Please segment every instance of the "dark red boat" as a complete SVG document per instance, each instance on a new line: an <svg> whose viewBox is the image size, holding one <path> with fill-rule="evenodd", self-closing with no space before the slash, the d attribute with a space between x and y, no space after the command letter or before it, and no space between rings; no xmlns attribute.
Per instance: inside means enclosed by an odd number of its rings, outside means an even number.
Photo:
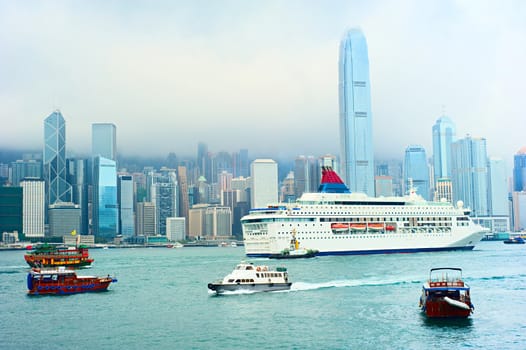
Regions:
<svg viewBox="0 0 526 350"><path fill-rule="evenodd" d="M81 246L76 247L74 246L69 247L65 246L56 246L47 244L43 244L38 246L33 250L25 254L24 257L29 266L36 268L47 267L56 267L60 266L71 267L89 267L94 260L89 257L89 252L87 247Z"/></svg>
<svg viewBox="0 0 526 350"><path fill-rule="evenodd" d="M65 269L64 267L50 269L38 269L34 268L28 273L27 280L28 294L33 295L60 294L58 295L80 293L106 291L112 282L117 282L117 280L109 275L105 277L85 276L77 276L74 270Z"/></svg>
<svg viewBox="0 0 526 350"><path fill-rule="evenodd" d="M470 287L462 280L462 269L458 268L432 268L430 272L429 280L424 283L420 300L420 307L427 317L434 318L465 318L471 315L474 309L470 295Z"/></svg>

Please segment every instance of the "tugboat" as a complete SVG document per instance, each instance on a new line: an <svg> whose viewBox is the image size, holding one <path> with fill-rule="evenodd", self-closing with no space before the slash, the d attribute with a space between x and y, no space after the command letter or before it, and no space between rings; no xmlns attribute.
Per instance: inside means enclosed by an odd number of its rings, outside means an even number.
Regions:
<svg viewBox="0 0 526 350"><path fill-rule="evenodd" d="M57 294L59 295L80 293L106 291L112 282L117 282L117 279L110 276L103 277L87 276L77 276L74 270L67 269L63 266L53 269L41 269L33 268L27 275L28 295L38 295Z"/></svg>
<svg viewBox="0 0 526 350"><path fill-rule="evenodd" d="M30 267L38 268L45 267L57 267L61 266L70 267L90 267L94 259L90 258L88 248L82 245L77 247L73 246L69 247L63 246L56 246L47 244L43 244L36 247L35 249L24 255L24 259Z"/></svg>
<svg viewBox="0 0 526 350"><path fill-rule="evenodd" d="M429 280L424 283L419 305L422 311L428 318L466 318L474 311L474 307L471 302L470 293L470 287L462 280L462 269L458 268L432 268L430 272Z"/></svg>
<svg viewBox="0 0 526 350"><path fill-rule="evenodd" d="M279 253L275 254L270 254L268 258L275 259L286 259L307 258L311 258L316 256L319 250L300 248L299 242L296 237L296 232L293 228L292 234L292 238L290 242L290 246L289 249L285 249Z"/></svg>
<svg viewBox="0 0 526 350"><path fill-rule="evenodd" d="M525 244L525 240L521 237L519 236L515 236L517 237L514 237L507 239L502 242L505 244Z"/></svg>
<svg viewBox="0 0 526 350"><path fill-rule="evenodd" d="M218 294L222 294L227 291L235 291L242 290L258 292L265 292L283 290L287 290L291 288L292 283L288 281L288 276L287 269L283 267L279 267L275 270L271 270L266 266L255 266L251 263L240 262L235 269L222 280L208 284L208 288Z"/></svg>

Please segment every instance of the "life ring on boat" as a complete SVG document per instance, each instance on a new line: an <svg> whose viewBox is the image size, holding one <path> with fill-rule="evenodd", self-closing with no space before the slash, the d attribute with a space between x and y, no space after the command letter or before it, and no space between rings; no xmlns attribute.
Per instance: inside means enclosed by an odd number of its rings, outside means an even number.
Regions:
<svg viewBox="0 0 526 350"><path fill-rule="evenodd" d="M256 270L259 271L261 271L261 267L259 266L257 266Z"/></svg>

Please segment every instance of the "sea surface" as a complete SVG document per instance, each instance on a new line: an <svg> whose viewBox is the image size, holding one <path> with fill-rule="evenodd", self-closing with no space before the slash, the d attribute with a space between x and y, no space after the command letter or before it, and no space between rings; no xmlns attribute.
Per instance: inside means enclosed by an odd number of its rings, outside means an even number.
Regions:
<svg viewBox="0 0 526 350"><path fill-rule="evenodd" d="M91 249L90 254L96 259L91 269L79 270L79 275L116 275L118 282L112 284L107 292L79 294L66 296L27 296L26 283L27 267L23 258L24 251L0 251L0 349L286 349L526 349L526 245L506 245L499 241L480 243L473 251L353 256L326 256L309 259L287 260L246 259L243 247L219 247L112 249ZM431 321L422 316L418 306L421 287L432 267L462 267L465 280L470 286L475 312L468 320ZM263 293L236 293L216 297L207 290L207 283L220 279L231 271L242 259L271 267L286 266L293 284L290 291Z"/></svg>

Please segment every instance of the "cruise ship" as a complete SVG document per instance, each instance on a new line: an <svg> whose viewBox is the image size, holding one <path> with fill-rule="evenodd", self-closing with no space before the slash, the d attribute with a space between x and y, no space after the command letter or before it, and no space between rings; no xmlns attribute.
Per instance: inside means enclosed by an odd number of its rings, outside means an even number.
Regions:
<svg viewBox="0 0 526 350"><path fill-rule="evenodd" d="M270 205L265 208L254 208L241 219L245 252L248 257L265 257L282 252L288 247L293 233L302 246L319 251L317 255L338 255L424 252L448 250L472 250L488 231L470 219L470 209L464 208L461 200L455 206L446 201L434 202L427 202L413 190L405 197L383 197L373 198L361 193L352 193L332 168L323 166L321 183L317 193L305 193L294 203Z"/></svg>

